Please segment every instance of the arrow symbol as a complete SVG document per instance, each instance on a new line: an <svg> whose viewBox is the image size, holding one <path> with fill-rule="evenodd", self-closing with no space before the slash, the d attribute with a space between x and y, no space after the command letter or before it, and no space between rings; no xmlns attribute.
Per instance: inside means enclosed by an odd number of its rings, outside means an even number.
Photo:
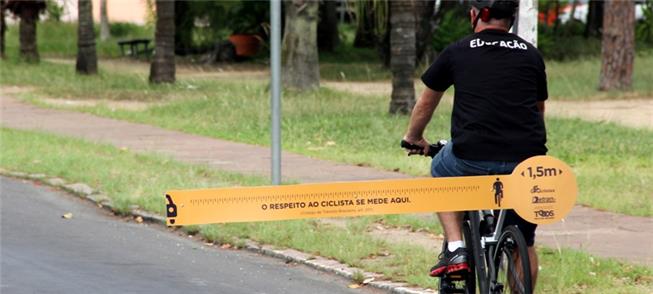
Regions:
<svg viewBox="0 0 653 294"><path fill-rule="evenodd" d="M522 171L521 174L523 176L525 176L524 171Z"/></svg>

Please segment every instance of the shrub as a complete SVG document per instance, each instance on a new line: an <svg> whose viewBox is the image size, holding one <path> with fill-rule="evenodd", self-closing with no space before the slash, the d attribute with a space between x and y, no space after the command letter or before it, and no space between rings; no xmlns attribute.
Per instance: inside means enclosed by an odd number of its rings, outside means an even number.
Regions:
<svg viewBox="0 0 653 294"><path fill-rule="evenodd" d="M448 11L444 14L440 23L433 35L433 48L436 52L440 52L450 44L458 40L471 33L471 29L469 19L460 17L460 12L454 9Z"/></svg>

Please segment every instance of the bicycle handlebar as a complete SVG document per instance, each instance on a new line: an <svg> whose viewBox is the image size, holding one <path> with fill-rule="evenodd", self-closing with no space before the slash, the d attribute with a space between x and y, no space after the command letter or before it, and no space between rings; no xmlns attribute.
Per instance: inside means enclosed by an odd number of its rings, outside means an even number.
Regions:
<svg viewBox="0 0 653 294"><path fill-rule="evenodd" d="M433 157L447 144L447 140L441 140L437 142L429 145L429 150L427 156L432 157ZM404 140L401 140L401 147L408 150L419 150L418 154L423 155L423 149L420 145L412 144Z"/></svg>

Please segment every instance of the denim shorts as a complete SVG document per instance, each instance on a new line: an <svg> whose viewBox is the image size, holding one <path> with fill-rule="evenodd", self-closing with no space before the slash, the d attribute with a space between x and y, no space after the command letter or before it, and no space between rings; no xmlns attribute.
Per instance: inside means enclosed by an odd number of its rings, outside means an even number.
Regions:
<svg viewBox="0 0 653 294"><path fill-rule="evenodd" d="M467 160L458 158L453 154L453 143L449 143L433 158L431 168L431 175L434 177L451 177L502 174L510 174L518 164L520 162L488 161ZM528 246L533 246L535 236L535 232L537 225L529 222L520 217L512 210L507 210L506 217L504 223L505 226L512 225L516 225L523 234Z"/></svg>

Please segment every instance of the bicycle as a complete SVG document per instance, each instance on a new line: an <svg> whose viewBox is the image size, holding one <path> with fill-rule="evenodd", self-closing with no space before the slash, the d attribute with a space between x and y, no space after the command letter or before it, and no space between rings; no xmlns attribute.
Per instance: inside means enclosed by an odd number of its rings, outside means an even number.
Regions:
<svg viewBox="0 0 653 294"><path fill-rule="evenodd" d="M466 211L464 215L463 230L463 236L470 258L468 260L469 270L446 274L440 278L440 293L462 293L469 294L476 293L477 288L481 294L491 293L492 294L511 293L532 294L532 286L530 264L526 242L520 230L515 226L503 226L507 210L482 210L480 211ZM433 157L446 145L446 141L442 140L429 146L428 156ZM402 140L401 147L410 150L421 150L422 148ZM447 240L443 241L443 251L447 245Z"/></svg>

